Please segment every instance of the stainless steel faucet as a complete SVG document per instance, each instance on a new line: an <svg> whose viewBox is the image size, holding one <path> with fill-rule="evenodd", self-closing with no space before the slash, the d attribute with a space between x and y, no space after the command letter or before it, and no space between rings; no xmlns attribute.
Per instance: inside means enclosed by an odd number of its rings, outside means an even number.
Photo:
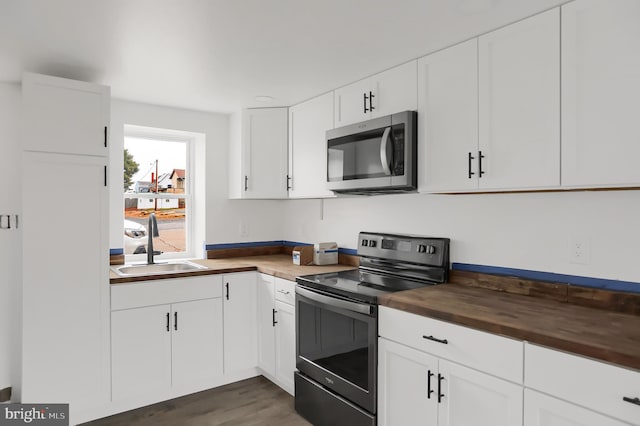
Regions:
<svg viewBox="0 0 640 426"><path fill-rule="evenodd" d="M153 237L159 237L159 233L158 229L157 220L155 214L151 213L148 220L148 233L147 256L147 264L154 264L154 256L153 241Z"/></svg>

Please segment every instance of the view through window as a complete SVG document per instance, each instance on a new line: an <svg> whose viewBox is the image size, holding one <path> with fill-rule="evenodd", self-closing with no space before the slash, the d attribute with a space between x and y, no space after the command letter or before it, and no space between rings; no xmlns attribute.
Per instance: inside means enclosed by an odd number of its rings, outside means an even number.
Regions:
<svg viewBox="0 0 640 426"><path fill-rule="evenodd" d="M158 224L159 236L153 238L153 246L156 254L180 254L188 251L188 217L191 185L188 172L189 142L183 141L124 136L124 247L125 255L142 255L147 253L149 216L154 212Z"/></svg>

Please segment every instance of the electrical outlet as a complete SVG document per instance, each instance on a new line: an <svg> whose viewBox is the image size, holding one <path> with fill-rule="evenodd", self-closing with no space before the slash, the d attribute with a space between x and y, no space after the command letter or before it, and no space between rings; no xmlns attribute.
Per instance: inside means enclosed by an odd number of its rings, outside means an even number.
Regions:
<svg viewBox="0 0 640 426"><path fill-rule="evenodd" d="M588 264L590 261L590 244L589 239L583 236L573 236L569 237L568 252L569 263L582 264Z"/></svg>
<svg viewBox="0 0 640 426"><path fill-rule="evenodd" d="M249 236L249 228L247 223L243 221L240 224L239 229L239 233L241 237L245 237Z"/></svg>

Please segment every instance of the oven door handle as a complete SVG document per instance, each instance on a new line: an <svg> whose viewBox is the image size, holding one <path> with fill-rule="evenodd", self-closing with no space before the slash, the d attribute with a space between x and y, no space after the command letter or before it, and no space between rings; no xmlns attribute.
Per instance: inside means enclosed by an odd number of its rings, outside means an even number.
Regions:
<svg viewBox="0 0 640 426"><path fill-rule="evenodd" d="M371 316L372 311L372 306L368 304L363 304L323 295L300 287L296 285L296 293L314 301L335 307Z"/></svg>

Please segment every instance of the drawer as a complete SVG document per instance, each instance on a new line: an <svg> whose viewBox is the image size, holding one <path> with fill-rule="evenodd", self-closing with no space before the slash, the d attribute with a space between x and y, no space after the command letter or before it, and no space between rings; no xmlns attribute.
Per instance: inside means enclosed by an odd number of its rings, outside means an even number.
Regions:
<svg viewBox="0 0 640 426"><path fill-rule="evenodd" d="M275 278L275 299L291 305L295 305L295 282L286 280L280 278Z"/></svg>
<svg viewBox="0 0 640 426"><path fill-rule="evenodd" d="M450 360L487 373L499 377L521 384L523 380L523 364L524 346L523 342L433 319L382 306L379 310L379 335L386 338L434 355L441 358ZM438 339L440 342L431 339Z"/></svg>
<svg viewBox="0 0 640 426"><path fill-rule="evenodd" d="M612 365L575 355L526 343L525 348L525 386L566 400L630 423L636 425L640 425L640 406L623 400L624 397L631 398L640 398L640 372Z"/></svg>
<svg viewBox="0 0 640 426"><path fill-rule="evenodd" d="M206 275L202 276L136 282L132 283L111 285L111 311L139 307L173 303L210 298L222 297L222 275Z"/></svg>

